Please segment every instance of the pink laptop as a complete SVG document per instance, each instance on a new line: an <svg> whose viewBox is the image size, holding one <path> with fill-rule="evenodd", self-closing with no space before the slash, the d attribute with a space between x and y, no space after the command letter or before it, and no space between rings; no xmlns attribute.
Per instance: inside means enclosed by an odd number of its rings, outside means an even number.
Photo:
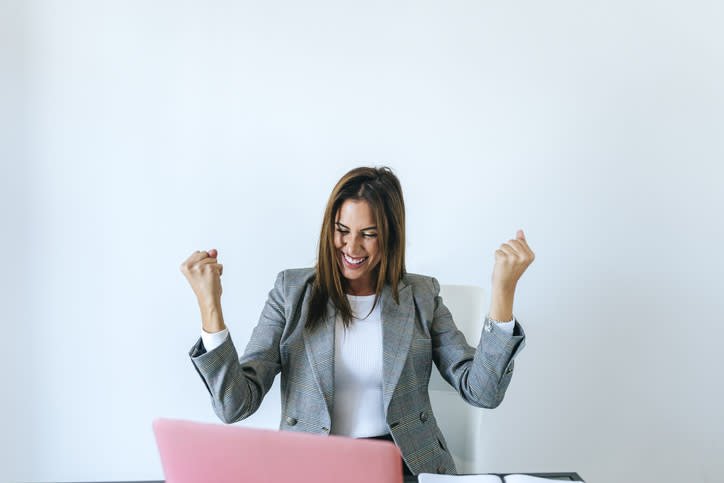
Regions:
<svg viewBox="0 0 724 483"><path fill-rule="evenodd" d="M401 455L398 448L389 441L347 438L338 436L325 436L294 432L258 429L218 424L210 424L179 420L157 419L152 423L167 483L235 483L244 482L263 483L307 482L322 483L402 483Z"/></svg>

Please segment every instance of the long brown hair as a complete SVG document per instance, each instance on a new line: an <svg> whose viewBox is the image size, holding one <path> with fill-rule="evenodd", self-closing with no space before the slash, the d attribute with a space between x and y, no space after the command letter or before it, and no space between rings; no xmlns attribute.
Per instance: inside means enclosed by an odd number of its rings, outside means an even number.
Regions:
<svg viewBox="0 0 724 483"><path fill-rule="evenodd" d="M326 207L321 229L315 279L310 302L309 315L304 327L312 329L319 325L326 315L327 304L331 300L339 313L345 326L348 327L353 317L352 311L344 291L345 285L339 265L337 251L334 241L336 214L346 200L366 200L374 214L376 221L381 259L376 269L377 274L375 304L377 303L386 283L390 285L396 303L399 303L398 283L405 273L405 210L400 182L390 169L386 167L375 168L361 167L350 171L341 178L333 189Z"/></svg>

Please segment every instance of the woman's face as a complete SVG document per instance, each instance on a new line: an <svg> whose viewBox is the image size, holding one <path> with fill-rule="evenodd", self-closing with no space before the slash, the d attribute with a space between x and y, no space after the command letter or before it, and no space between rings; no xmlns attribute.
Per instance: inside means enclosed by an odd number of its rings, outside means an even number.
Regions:
<svg viewBox="0 0 724 483"><path fill-rule="evenodd" d="M367 201L349 199L343 202L336 215L334 241L337 252L338 265L351 293L357 295L371 295L375 293L376 278L373 273L381 259L378 238L378 231L374 215Z"/></svg>

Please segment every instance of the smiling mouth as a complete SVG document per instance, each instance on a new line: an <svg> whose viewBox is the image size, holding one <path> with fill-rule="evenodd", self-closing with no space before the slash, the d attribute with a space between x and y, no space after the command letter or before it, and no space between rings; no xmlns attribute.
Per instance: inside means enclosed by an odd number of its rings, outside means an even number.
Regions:
<svg viewBox="0 0 724 483"><path fill-rule="evenodd" d="M354 258L349 256L343 252L342 251L342 256L344 260L346 265L351 268L356 268L361 266L369 257Z"/></svg>

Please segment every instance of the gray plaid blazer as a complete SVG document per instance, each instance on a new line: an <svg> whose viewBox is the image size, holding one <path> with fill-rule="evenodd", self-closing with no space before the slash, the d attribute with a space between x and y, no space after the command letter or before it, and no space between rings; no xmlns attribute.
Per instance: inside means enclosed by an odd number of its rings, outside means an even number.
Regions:
<svg viewBox="0 0 724 483"><path fill-rule="evenodd" d="M525 345L523 329L516 320L513 337L502 334L486 318L477 349L468 345L439 296L439 284L435 278L407 273L399 285L399 304L395 303L390 286L385 287L380 298L383 335L383 399L389 430L407 465L414 474L423 472L456 473L455 466L431 408L428 386L433 361L444 379L452 385L466 402L478 407L495 408L501 403L512 376L514 358ZM239 357L230 336L219 348L206 352L200 338L190 351L190 358L210 393L214 411L223 422L232 423L248 417L257 410L277 374L281 371L281 395L282 409L280 429L329 435L334 398L334 306L330 303L327 320L312 332L304 328L315 272L313 268L285 270L279 274L244 353Z"/></svg>

